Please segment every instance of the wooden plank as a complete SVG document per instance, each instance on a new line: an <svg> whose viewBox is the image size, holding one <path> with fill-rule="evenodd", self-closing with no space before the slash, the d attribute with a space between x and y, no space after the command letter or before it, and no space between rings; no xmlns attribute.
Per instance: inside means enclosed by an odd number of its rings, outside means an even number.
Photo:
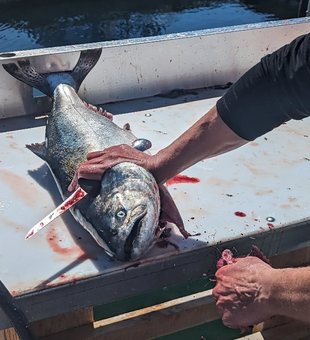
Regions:
<svg viewBox="0 0 310 340"><path fill-rule="evenodd" d="M234 340L265 340L262 334L259 332L260 333L255 333L248 335L247 336L236 339Z"/></svg>
<svg viewBox="0 0 310 340"><path fill-rule="evenodd" d="M94 323L92 330L89 326L84 326L41 338L45 340L67 340L71 339L78 340L130 340L128 339L143 340L152 339L198 325L206 322L215 320L219 318L212 295L212 290L207 291L195 294L132 312L100 321Z"/></svg>
<svg viewBox="0 0 310 340"><path fill-rule="evenodd" d="M294 321L287 324L281 325L261 332L265 340L300 340L305 338L308 339L310 338L310 325L298 321Z"/></svg>
<svg viewBox="0 0 310 340"><path fill-rule="evenodd" d="M288 317L277 315L263 322L258 324L253 327L253 333L260 332L261 332L264 330L270 329L281 325L286 324L290 322L295 321L293 319Z"/></svg>
<svg viewBox="0 0 310 340"><path fill-rule="evenodd" d="M17 334L14 329L15 328L11 328L4 330L0 331L0 340L20 340L19 336Z"/></svg>
<svg viewBox="0 0 310 340"><path fill-rule="evenodd" d="M87 324L92 324L94 320L93 317L93 312L92 308L87 308L85 309L45 319L31 323L31 327L34 333L38 337L42 337L80 326ZM0 332L0 340L19 340L19 338L13 327Z"/></svg>
<svg viewBox="0 0 310 340"><path fill-rule="evenodd" d="M214 300L212 296L212 290L209 290L131 312L93 323L93 317L92 308L88 308L35 322L31 324L36 335L45 340L60 339L107 340L111 339L116 340L128 339L143 340L151 339L188 328L193 327L206 322L216 320L219 316L216 311ZM289 318L280 316L276 316L254 327L254 334L238 339L247 340L263 340L263 339L284 340L283 335L292 337L294 333L294 326L296 322ZM272 258L271 261L274 267L281 268L291 266L296 266L305 265L310 263L310 247ZM0 340L17 340L19 339L14 330L11 328L0 332ZM308 336L308 326L299 326L298 334L302 337Z"/></svg>

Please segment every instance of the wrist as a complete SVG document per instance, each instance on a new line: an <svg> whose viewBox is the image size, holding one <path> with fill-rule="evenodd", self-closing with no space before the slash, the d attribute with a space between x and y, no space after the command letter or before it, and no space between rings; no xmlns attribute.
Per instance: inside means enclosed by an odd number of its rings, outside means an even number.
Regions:
<svg viewBox="0 0 310 340"><path fill-rule="evenodd" d="M259 273L260 290L260 299L263 306L264 304L267 311L271 318L271 316L279 314L279 301L278 301L280 285L278 283L278 269L270 268L263 271Z"/></svg>
<svg viewBox="0 0 310 340"><path fill-rule="evenodd" d="M163 184L170 178L166 179L165 172L164 162L163 153L161 149L158 153L152 156L148 159L148 170L151 172L155 179L158 184L159 185Z"/></svg>
<svg viewBox="0 0 310 340"><path fill-rule="evenodd" d="M267 278L266 283L269 287L269 307L273 314L274 315L287 315L287 307L289 303L289 298L288 290L291 288L286 284L287 278L290 278L291 273L289 273L290 269L272 269L272 273L268 275L268 280Z"/></svg>

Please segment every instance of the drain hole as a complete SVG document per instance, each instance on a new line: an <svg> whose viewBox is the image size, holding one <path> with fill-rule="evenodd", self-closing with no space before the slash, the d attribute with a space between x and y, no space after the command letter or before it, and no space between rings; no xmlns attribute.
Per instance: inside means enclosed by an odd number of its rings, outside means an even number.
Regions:
<svg viewBox="0 0 310 340"><path fill-rule="evenodd" d="M1 53L0 56L1 57L5 58L8 57L13 57L17 55L14 53Z"/></svg>

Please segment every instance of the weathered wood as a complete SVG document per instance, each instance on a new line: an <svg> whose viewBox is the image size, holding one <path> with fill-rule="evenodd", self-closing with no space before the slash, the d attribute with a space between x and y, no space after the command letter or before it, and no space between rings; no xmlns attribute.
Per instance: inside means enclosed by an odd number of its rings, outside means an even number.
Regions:
<svg viewBox="0 0 310 340"><path fill-rule="evenodd" d="M254 326L253 331L253 333L260 332L261 332L264 330L270 329L278 326L283 325L288 323L293 322L293 319L288 317L277 315L259 324Z"/></svg>
<svg viewBox="0 0 310 340"><path fill-rule="evenodd" d="M212 295L212 290L202 292L164 303L100 321L94 323L93 329L87 326L81 327L42 338L45 340L67 340L71 339L78 340L126 340L130 339L141 340L153 339L168 334L198 325L206 322L215 320L219 318Z"/></svg>
<svg viewBox="0 0 310 340"><path fill-rule="evenodd" d="M247 336L236 339L237 340L265 340L261 333L255 333L253 334L247 335Z"/></svg>
<svg viewBox="0 0 310 340"><path fill-rule="evenodd" d="M310 338L310 325L305 324L301 322L295 321L289 323L272 328L261 332L262 335L265 340L300 340L305 338L308 339Z"/></svg>
<svg viewBox="0 0 310 340"><path fill-rule="evenodd" d="M20 340L19 336L17 334L14 329L15 328L11 328L4 330L0 331L0 340Z"/></svg>
<svg viewBox="0 0 310 340"><path fill-rule="evenodd" d="M48 335L57 333L62 331L81 326L87 324L92 324L94 320L93 317L93 312L92 308L87 308L82 310L61 315L38 321L31 323L31 327L35 335L40 338ZM0 340L20 340L13 327L0 332Z"/></svg>
<svg viewBox="0 0 310 340"><path fill-rule="evenodd" d="M128 339L143 340L152 339L214 320L219 319L212 294L212 290L202 292L173 300L96 322L93 322L92 307L32 323L34 333L43 340L102 340L123 340ZM301 339L310 337L310 326L294 321L288 317L276 316L254 327L252 335L240 338L238 340L271 340ZM282 255L270 258L272 265L276 268L310 265L310 248L306 248ZM11 328L0 332L0 340L19 340L13 328Z"/></svg>

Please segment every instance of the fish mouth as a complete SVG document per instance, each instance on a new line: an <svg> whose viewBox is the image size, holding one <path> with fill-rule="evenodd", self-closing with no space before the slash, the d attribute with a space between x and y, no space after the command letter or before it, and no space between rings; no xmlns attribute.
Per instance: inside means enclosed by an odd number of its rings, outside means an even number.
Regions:
<svg viewBox="0 0 310 340"><path fill-rule="evenodd" d="M131 259L133 247L137 237L139 235L142 225L143 218L144 218L147 212L148 211L146 211L136 218L136 219L130 233L127 238L124 245L124 249L125 261L129 261Z"/></svg>

